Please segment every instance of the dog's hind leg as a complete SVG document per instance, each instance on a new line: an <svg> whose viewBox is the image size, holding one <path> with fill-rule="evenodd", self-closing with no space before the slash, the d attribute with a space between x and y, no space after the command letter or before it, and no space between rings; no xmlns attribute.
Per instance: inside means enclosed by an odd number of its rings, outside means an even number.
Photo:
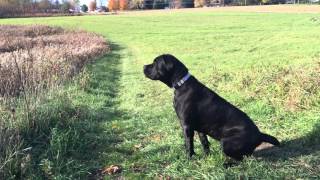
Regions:
<svg viewBox="0 0 320 180"><path fill-rule="evenodd" d="M226 161L223 164L224 167L227 168L235 166L239 164L239 163L243 158L243 156L241 150L239 150L239 147L230 141L223 141L222 139L221 143L223 150L224 154L228 157L226 157Z"/></svg>
<svg viewBox="0 0 320 180"><path fill-rule="evenodd" d="M222 139L221 141L222 149L223 147L223 152L229 157L230 157L235 160L240 161L243 159L243 154L244 156L245 152L243 152L243 148L241 144L238 144L237 139L233 139L227 140Z"/></svg>
<svg viewBox="0 0 320 180"><path fill-rule="evenodd" d="M208 155L210 151L209 145L210 145L208 140L206 134L198 132L199 138L202 145L204 151L206 155Z"/></svg>

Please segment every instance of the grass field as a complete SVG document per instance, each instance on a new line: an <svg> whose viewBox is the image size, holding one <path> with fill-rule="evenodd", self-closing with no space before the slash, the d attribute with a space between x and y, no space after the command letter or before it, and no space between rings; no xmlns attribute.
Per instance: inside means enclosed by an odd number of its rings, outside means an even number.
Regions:
<svg viewBox="0 0 320 180"><path fill-rule="evenodd" d="M286 13L225 12L205 11L165 11L157 13L137 13L106 16L65 17L10 19L1 19L0 24L44 24L83 29L104 35L111 44L112 52L87 67L85 73L86 87L82 87L77 79L51 95L40 109L48 109L40 117L44 118L51 117L57 121L48 131L47 144L38 142L36 137L27 140L26 145L34 147L30 155L35 158L31 166L22 176L34 179L53 177L60 179L86 178L88 174L98 172L97 169L112 165L121 165L122 173L104 178L126 177L130 178L169 178L220 179L320 179L320 87L320 14ZM273 148L257 153L253 156L245 159L240 165L225 170L222 165L225 159L220 149L219 143L211 139L211 155L205 157L197 137L195 144L196 155L191 161L187 160L184 150L182 132L172 106L173 91L160 83L147 80L142 73L142 65L152 62L154 57L163 53L172 53L186 64L192 74L209 87L246 112L254 120L261 130L277 137L283 144L281 148Z"/></svg>

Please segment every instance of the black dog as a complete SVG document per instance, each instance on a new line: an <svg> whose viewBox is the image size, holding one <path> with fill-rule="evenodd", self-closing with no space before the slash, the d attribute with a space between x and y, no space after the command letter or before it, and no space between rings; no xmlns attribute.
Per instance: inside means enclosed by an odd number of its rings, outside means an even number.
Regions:
<svg viewBox="0 0 320 180"><path fill-rule="evenodd" d="M186 148L188 157L190 158L195 154L193 143L194 131L198 132L201 143L206 154L209 153L209 143L206 135L208 135L215 139L220 141L224 153L228 156L238 161L242 160L244 156L252 154L255 148L263 142L267 142L276 145L280 144L276 138L260 132L256 125L253 122L247 115L201 83L194 77L189 74L187 68L177 59L171 55L162 55L155 58L154 62L152 64L144 66L144 72L145 76L152 80L159 80L171 88L175 89L174 94L174 108L182 126L184 135Z"/></svg>

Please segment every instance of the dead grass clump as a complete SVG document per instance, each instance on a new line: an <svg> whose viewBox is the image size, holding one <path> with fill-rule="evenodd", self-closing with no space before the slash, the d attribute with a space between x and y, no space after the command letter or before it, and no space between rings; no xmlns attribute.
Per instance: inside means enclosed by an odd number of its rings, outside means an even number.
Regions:
<svg viewBox="0 0 320 180"><path fill-rule="evenodd" d="M213 71L212 78L208 81L213 87L219 91L232 92L239 95L243 98L250 100L259 99L280 110L292 112L311 108L315 106L319 106L320 90L320 62L319 62L312 65L300 67L285 67L274 65L271 67L255 67L245 70L237 72L226 72L220 69L214 68Z"/></svg>
<svg viewBox="0 0 320 180"><path fill-rule="evenodd" d="M1 143L0 150L0 179L4 173L2 172L4 171L6 166L16 166L12 164L14 163L18 163L16 162L11 160L13 159L20 155L19 153L22 144L21 141L18 131L12 128L8 128L0 122L0 145Z"/></svg>
<svg viewBox="0 0 320 180"><path fill-rule="evenodd" d="M38 26L8 26L2 25L0 28L0 97L7 97L17 96L23 91L39 91L39 89L47 88L62 82L78 73L88 62L106 53L109 48L103 37L94 34L81 31L76 31L64 30L58 27Z"/></svg>
<svg viewBox="0 0 320 180"><path fill-rule="evenodd" d="M34 136L40 137L48 131L51 121L37 114L37 103L45 93L42 93L44 89L56 89L55 87L79 73L87 63L108 52L109 48L104 38L95 34L81 31L77 31L65 30L59 27L37 26L10 26L0 25L0 179L7 179L4 177L14 177L18 174L22 176L30 165L29 165L31 157L25 148L25 140ZM61 108L58 105L52 109Z"/></svg>
<svg viewBox="0 0 320 180"><path fill-rule="evenodd" d="M47 35L61 34L65 32L65 31L63 28L59 27L51 27L47 26L31 25L24 26L10 25L0 25L1 33L3 35L10 36L29 37L33 37Z"/></svg>
<svg viewBox="0 0 320 180"><path fill-rule="evenodd" d="M277 106L282 107L286 110L291 111L295 111L309 108L316 103L319 97L320 93L320 63L319 63L312 67L294 67L285 67L285 68L276 66L266 69L262 68L258 68L252 69L247 72L240 74L246 74L246 76L242 78L238 87L240 89L248 90L246 92L251 92L250 96L257 98L263 99L267 99L273 106Z"/></svg>

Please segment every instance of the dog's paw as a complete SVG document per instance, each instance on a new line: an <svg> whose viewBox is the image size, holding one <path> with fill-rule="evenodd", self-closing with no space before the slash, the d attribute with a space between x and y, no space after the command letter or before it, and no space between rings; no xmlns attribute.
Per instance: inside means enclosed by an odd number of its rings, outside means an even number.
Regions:
<svg viewBox="0 0 320 180"><path fill-rule="evenodd" d="M187 156L188 160L191 160L193 156L197 155L196 154L195 152L187 152Z"/></svg>
<svg viewBox="0 0 320 180"><path fill-rule="evenodd" d="M210 150L208 149L204 149L204 152L205 156L209 156L210 154Z"/></svg>
<svg viewBox="0 0 320 180"><path fill-rule="evenodd" d="M223 163L223 167L226 169L239 165L239 162L231 161L227 161Z"/></svg>

